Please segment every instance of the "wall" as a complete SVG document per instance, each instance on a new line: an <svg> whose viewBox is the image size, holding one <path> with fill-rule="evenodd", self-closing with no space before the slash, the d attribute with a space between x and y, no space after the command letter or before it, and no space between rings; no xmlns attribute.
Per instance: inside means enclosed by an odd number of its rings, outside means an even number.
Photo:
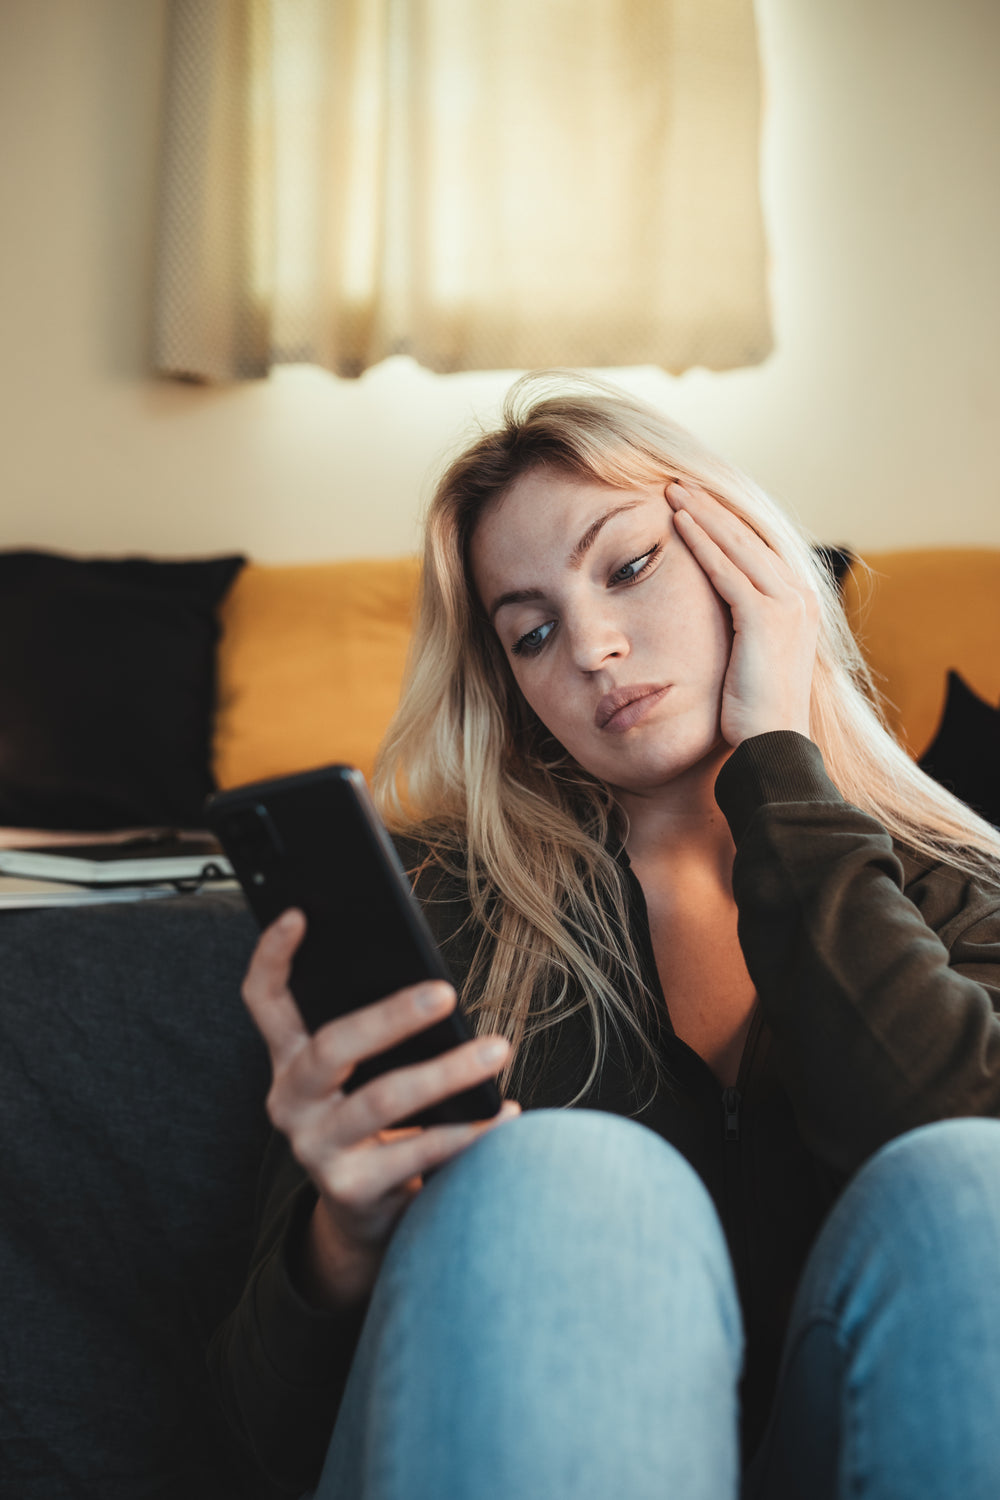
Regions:
<svg viewBox="0 0 1000 1500"><path fill-rule="evenodd" d="M395 553L412 549L431 471L480 413L489 419L511 373L437 377L397 359L351 384L302 366L248 387L206 390L150 381L145 369L166 0L4 0L0 10L0 377L0 544L169 555L238 548L266 560ZM757 0L767 95L762 183L771 237L776 353L761 367L719 375L695 370L675 380L653 369L616 372L621 383L661 404L756 475L819 536L869 550L894 545L1000 543L1000 487L995 452L1000 413L1000 174L998 167L1000 8L991 0Z"/></svg>

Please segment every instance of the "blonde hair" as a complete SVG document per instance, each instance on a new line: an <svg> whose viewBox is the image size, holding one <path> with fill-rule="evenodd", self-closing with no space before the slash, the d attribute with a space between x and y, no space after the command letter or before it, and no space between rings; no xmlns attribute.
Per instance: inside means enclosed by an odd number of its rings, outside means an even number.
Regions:
<svg viewBox="0 0 1000 1500"><path fill-rule="evenodd" d="M421 596L401 703L382 745L375 773L375 796L390 828L426 840L437 864L464 879L479 937L462 1000L481 1030L502 1030L514 1044L508 1084L523 1074L532 1044L570 1013L588 1010L594 1043L591 1070L577 1097L587 1092L601 1069L610 1032L633 1040L655 1069L652 1011L629 930L625 881L612 844L621 831L611 791L562 752L524 701L472 582L468 550L478 519L520 476L541 466L618 489L685 479L703 487L744 521L816 591L820 604L820 624L810 710L810 732L840 793L916 852L974 874L1000 861L1000 834L916 766L885 726L873 682L842 611L837 585L810 541L756 484L654 409L597 380L554 372L521 377L507 395L500 427L483 434L452 462L438 484L427 518Z"/></svg>

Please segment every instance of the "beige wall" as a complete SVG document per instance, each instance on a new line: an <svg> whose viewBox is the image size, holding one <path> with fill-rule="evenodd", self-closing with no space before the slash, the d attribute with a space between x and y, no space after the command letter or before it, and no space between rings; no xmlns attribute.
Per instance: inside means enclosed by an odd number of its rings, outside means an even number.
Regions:
<svg viewBox="0 0 1000 1500"><path fill-rule="evenodd" d="M267 383L208 391L153 382L144 376L166 2L162 0L1 0L0 28L0 544L169 555L238 548L265 560L394 553L411 549L430 471L479 413L489 417L511 374L435 377L403 361L391 361L352 384L308 368L286 369ZM820 536L864 549L938 543L1000 543L1000 294L1000 88L1000 5L981 0L757 0L768 99L762 175L771 238L777 351L763 367L718 376L695 370L676 380L650 369L617 373L620 382L655 400L750 470Z"/></svg>

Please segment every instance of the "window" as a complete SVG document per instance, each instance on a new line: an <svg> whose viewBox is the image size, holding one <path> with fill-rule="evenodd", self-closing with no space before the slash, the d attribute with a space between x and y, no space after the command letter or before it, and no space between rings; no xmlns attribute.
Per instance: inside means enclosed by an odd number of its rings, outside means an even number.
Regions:
<svg viewBox="0 0 1000 1500"><path fill-rule="evenodd" d="M432 370L656 364L677 372L697 363L717 370L761 361L771 348L758 176L759 75L751 0L173 0L156 321L156 363L163 372L213 380L260 376L275 362L315 362L343 376L354 376L391 354L407 353Z"/></svg>

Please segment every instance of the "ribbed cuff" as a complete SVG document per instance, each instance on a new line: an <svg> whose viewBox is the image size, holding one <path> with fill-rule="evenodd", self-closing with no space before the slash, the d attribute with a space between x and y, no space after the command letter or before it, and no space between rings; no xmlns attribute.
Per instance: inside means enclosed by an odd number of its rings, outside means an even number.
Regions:
<svg viewBox="0 0 1000 1500"><path fill-rule="evenodd" d="M254 1302L258 1328L270 1362L284 1380L293 1385L319 1383L336 1387L345 1381L367 1310L367 1303L343 1313L317 1308L305 1301L292 1280L288 1262L289 1252L304 1234L317 1197L310 1184L303 1184L285 1236L272 1255L261 1267L256 1281Z"/></svg>
<svg viewBox="0 0 1000 1500"><path fill-rule="evenodd" d="M742 741L721 769L715 783L715 797L729 824L734 840L738 845L756 811L763 805L778 803L844 802L841 794L827 775L819 748L810 740L797 732L786 730L767 733Z"/></svg>

